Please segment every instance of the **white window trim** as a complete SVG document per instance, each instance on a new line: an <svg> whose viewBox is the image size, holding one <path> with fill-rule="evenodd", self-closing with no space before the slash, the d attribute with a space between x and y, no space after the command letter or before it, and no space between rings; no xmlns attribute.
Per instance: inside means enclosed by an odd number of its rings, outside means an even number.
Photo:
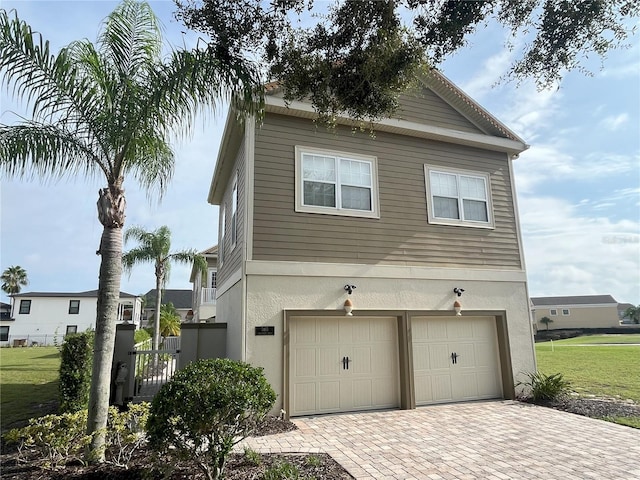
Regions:
<svg viewBox="0 0 640 480"><path fill-rule="evenodd" d="M460 226L489 229L495 229L494 221L490 177L488 173L437 166L424 164L428 223L433 224L455 226ZM434 203L431 192L430 175L431 172L456 175L457 177L461 175L482 178L485 182L487 198L487 222L459 219L442 218L436 217L433 209ZM463 209L460 195L458 198L459 211L462 216Z"/></svg>
<svg viewBox="0 0 640 480"><path fill-rule="evenodd" d="M553 316L557 316L558 314L558 313L557 309L550 309L550 315Z"/></svg>
<svg viewBox="0 0 640 480"><path fill-rule="evenodd" d="M231 244L230 251L234 250L237 243L238 231L238 220L237 216L238 202L238 175L236 171L232 184L232 194L231 223Z"/></svg>
<svg viewBox="0 0 640 480"><path fill-rule="evenodd" d="M295 146L295 176L296 180L295 185L295 211L297 212L368 218L380 218L378 178L377 157L373 156L350 153L310 147ZM340 208L338 204L334 207L312 206L303 204L304 195L303 184L304 181L302 171L302 157L303 153L310 154L325 155L371 163L372 187L371 211Z"/></svg>

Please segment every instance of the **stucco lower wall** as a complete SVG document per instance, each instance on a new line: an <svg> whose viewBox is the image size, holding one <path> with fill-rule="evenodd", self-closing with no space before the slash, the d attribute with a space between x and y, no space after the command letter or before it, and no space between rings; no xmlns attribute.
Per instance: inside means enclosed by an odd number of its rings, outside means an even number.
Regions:
<svg viewBox="0 0 640 480"><path fill-rule="evenodd" d="M243 348L242 307L242 282L240 281L224 291L216 300L216 323L223 322L227 324L227 340L226 351L227 357L236 360L244 360Z"/></svg>
<svg viewBox="0 0 640 480"><path fill-rule="evenodd" d="M279 396L274 410L279 411L282 405L284 360L283 356L284 310L320 310L335 311L337 315L344 315L343 305L347 295L343 288L345 284L354 284L358 287L350 297L357 312L371 310L429 312L440 311L449 313L453 311L453 303L457 297L453 293L454 286L466 289L464 295L459 299L463 306L463 311L484 312L505 312L511 358L512 374L516 382L521 379L520 373L534 371L536 367L527 293L525 282L495 282L491 281L361 278L351 280L339 277L322 277L249 275L245 278L247 283L246 348L246 361L263 367L267 378ZM275 336L255 336L255 326L275 326Z"/></svg>

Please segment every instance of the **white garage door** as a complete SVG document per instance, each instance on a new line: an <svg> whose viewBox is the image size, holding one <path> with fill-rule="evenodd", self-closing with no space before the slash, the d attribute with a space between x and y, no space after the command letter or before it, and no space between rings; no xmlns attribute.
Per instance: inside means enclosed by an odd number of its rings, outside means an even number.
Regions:
<svg viewBox="0 0 640 480"><path fill-rule="evenodd" d="M413 354L416 405L495 398L502 398L502 389L495 317L466 317L413 317L412 322Z"/></svg>
<svg viewBox="0 0 640 480"><path fill-rule="evenodd" d="M291 319L289 329L290 340L289 377L290 411L291 416L399 407L399 378L397 320L393 317L346 317L296 317Z"/></svg>

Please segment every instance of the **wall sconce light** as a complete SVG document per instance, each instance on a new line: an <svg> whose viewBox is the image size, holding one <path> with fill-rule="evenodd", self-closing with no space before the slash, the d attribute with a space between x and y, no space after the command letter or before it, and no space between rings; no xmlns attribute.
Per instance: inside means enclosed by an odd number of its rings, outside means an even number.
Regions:
<svg viewBox="0 0 640 480"><path fill-rule="evenodd" d="M344 286L344 290L348 292L348 293L350 296L357 287L354 285L350 285L348 284Z"/></svg>
<svg viewBox="0 0 640 480"><path fill-rule="evenodd" d="M344 309L346 313L346 316L353 316L352 312L353 308L353 304L351 300L349 299L347 299L344 303Z"/></svg>
<svg viewBox="0 0 640 480"><path fill-rule="evenodd" d="M456 313L456 316L460 316L462 315L461 312L462 305L461 304L457 299L454 303L454 309Z"/></svg>
<svg viewBox="0 0 640 480"><path fill-rule="evenodd" d="M455 287L453 290L453 291L458 297L462 296L462 294L465 290L459 287Z"/></svg>

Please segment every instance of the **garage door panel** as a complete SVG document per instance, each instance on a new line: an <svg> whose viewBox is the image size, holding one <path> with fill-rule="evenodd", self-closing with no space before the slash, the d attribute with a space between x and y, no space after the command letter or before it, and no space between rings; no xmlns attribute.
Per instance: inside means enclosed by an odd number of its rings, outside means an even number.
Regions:
<svg viewBox="0 0 640 480"><path fill-rule="evenodd" d="M353 388L352 392L353 396L353 403L356 408L371 407L375 406L373 400L372 383L371 379L360 379L352 382Z"/></svg>
<svg viewBox="0 0 640 480"><path fill-rule="evenodd" d="M422 344L414 344L414 368L416 372L431 369L430 357L429 353L429 349L428 345Z"/></svg>
<svg viewBox="0 0 640 480"><path fill-rule="evenodd" d="M452 388L451 379L450 375L435 375L431 377L431 387L433 394L433 401L436 402L450 401L453 399L452 392Z"/></svg>
<svg viewBox="0 0 640 480"><path fill-rule="evenodd" d="M318 407L317 411L325 412L332 411L339 411L340 405L341 386L339 381L334 381L319 382L318 386Z"/></svg>
<svg viewBox="0 0 640 480"><path fill-rule="evenodd" d="M391 407L399 406L399 369L397 319L393 317L293 317L289 323L290 343L289 371L290 415L301 415ZM349 360L349 369L342 362L346 356ZM307 388L306 383L315 384L315 389ZM313 396L314 400L300 396Z"/></svg>
<svg viewBox="0 0 640 480"><path fill-rule="evenodd" d="M317 349L318 355L318 364L317 375L321 376L325 376L329 375L333 376L338 375L342 367L340 359L341 359L338 347L320 347Z"/></svg>
<svg viewBox="0 0 640 480"><path fill-rule="evenodd" d="M413 317L411 325L412 330L414 377L416 404L421 405L450 401L496 398L502 396L502 389L497 344L495 317L448 317L444 318L424 317ZM457 358L452 358L453 353L457 354Z"/></svg>
<svg viewBox="0 0 640 480"><path fill-rule="evenodd" d="M426 324L427 328L426 327L427 333L425 339L434 340L448 341L447 324L447 320L443 319L439 320L437 319L433 319Z"/></svg>
<svg viewBox="0 0 640 480"><path fill-rule="evenodd" d="M316 397L316 382L309 382L307 383L298 383L295 385L294 400L293 408L299 412L312 412L317 410Z"/></svg>
<svg viewBox="0 0 640 480"><path fill-rule="evenodd" d="M445 369L449 369L450 363L450 349L448 344L433 344L427 346L429 359L430 369L432 370Z"/></svg>
<svg viewBox="0 0 640 480"><path fill-rule="evenodd" d="M314 377L317 375L316 364L316 355L315 350L298 349L294 352L295 360L295 366L294 375L297 377Z"/></svg>
<svg viewBox="0 0 640 480"><path fill-rule="evenodd" d="M323 318L313 322L309 322L315 326L316 332L316 336L317 340L314 340L314 343L326 344L329 343L337 343L338 339L339 331L337 327L338 325L338 320L331 318Z"/></svg>

